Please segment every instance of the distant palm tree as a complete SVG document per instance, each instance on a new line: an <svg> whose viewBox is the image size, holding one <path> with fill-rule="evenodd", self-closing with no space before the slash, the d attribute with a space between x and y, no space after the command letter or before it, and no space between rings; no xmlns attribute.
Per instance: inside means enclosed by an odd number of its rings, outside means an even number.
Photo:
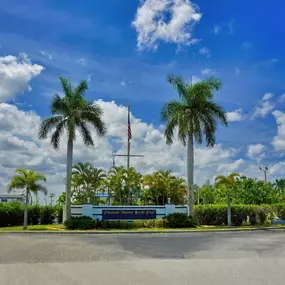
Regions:
<svg viewBox="0 0 285 285"><path fill-rule="evenodd" d="M160 170L150 174L145 175L142 180L142 184L144 188L143 194L144 202L147 203L151 202L157 205L164 205L168 202L168 198L170 198L170 202L176 204L185 204L185 198L187 189L184 178L178 178L172 174L171 170L164 171Z"/></svg>
<svg viewBox="0 0 285 285"><path fill-rule="evenodd" d="M168 80L178 92L179 100L171 101L165 104L161 110L161 120L166 122L165 135L167 144L172 144L175 131L175 129L178 129L178 137L185 146L187 145L187 173L189 214L193 214L194 201L194 140L200 144L202 143L204 135L205 136L207 146L214 146L215 142L215 134L219 121L223 124L227 126L227 122L225 110L219 105L214 102L214 90L220 90L222 84L218 78L213 77L199 82L193 85L185 81L183 77L180 76L168 75Z"/></svg>
<svg viewBox="0 0 285 285"><path fill-rule="evenodd" d="M231 174L227 176L219 175L215 178L215 183L216 187L220 186L224 186L227 188L228 204L227 212L228 220L228 226L231 227L231 210L230 199L231 201L230 194L230 189L231 191L236 181L236 178L240 176L238 173L231 173Z"/></svg>
<svg viewBox="0 0 285 285"><path fill-rule="evenodd" d="M51 207L53 204L53 199L55 196L55 194L53 193L51 193L49 194L50 202Z"/></svg>
<svg viewBox="0 0 285 285"><path fill-rule="evenodd" d="M118 205L132 205L138 202L140 197L141 183L141 174L139 173L132 167L128 169L124 169L123 167L115 167L117 166L111 168L108 174L105 185L107 189L109 196L112 196L113 203Z"/></svg>
<svg viewBox="0 0 285 285"><path fill-rule="evenodd" d="M53 116L43 121L39 129L38 135L41 140L47 138L49 132L50 132L54 129L51 139L51 144L55 149L59 149L60 138L66 129L68 135L67 150L66 186L66 214L65 218L68 219L71 215L71 186L72 172L73 150L73 143L76 138L76 129L78 129L86 146L94 145L94 144L90 130L88 128L88 122L96 129L98 136L104 136L106 133L106 127L102 120L103 111L99 105L89 102L87 102L84 96L88 88L86 80L81 81L77 87L73 88L70 81L62 77L59 77L62 87L65 96L61 98L58 94L54 94L50 109Z"/></svg>
<svg viewBox="0 0 285 285"><path fill-rule="evenodd" d="M22 168L17 168L16 171L17 175L14 176L8 186L8 192L12 191L14 189L24 189L25 193L25 203L24 218L24 222L23 229L25 230L27 229L28 219L28 209L29 197L30 197L32 193L37 194L39 192L43 192L46 196L47 194L47 189L42 185L37 182L42 181L46 182L46 178L43 174L37 173L33 170L28 171Z"/></svg>

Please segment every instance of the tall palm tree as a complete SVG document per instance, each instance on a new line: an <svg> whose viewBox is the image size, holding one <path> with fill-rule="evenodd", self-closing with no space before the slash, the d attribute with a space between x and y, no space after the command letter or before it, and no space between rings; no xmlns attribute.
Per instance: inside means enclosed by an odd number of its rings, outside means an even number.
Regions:
<svg viewBox="0 0 285 285"><path fill-rule="evenodd" d="M193 214L194 200L194 140L200 144L203 142L203 137L205 137L207 146L214 146L215 142L215 134L219 121L223 124L227 126L227 122L225 110L219 105L214 102L214 97L213 92L216 90L220 90L222 84L218 78L212 77L199 82L193 85L186 82L184 78L181 76L168 75L168 81L177 91L179 96L179 100L171 101L165 104L161 110L160 116L162 121L166 122L166 126L164 134L168 145L172 144L175 131L178 128L178 137L185 147L187 145L187 173L189 214Z"/></svg>
<svg viewBox="0 0 285 285"><path fill-rule="evenodd" d="M47 189L42 185L37 182L42 181L46 182L46 178L43 174L37 173L33 170L28 171L22 168L17 168L16 171L17 175L14 176L8 186L8 192L12 191L14 189L24 189L25 195L25 203L24 218L24 222L23 229L25 230L27 229L28 219L28 209L29 197L30 197L32 193L37 194L39 192L43 192L46 196L47 194Z"/></svg>
<svg viewBox="0 0 285 285"><path fill-rule="evenodd" d="M55 149L59 148L61 135L66 131L68 139L67 144L67 156L66 179L66 214L65 218L68 219L71 215L71 186L72 172L73 150L73 143L76 138L76 129L78 129L86 146L91 146L90 145L94 146L93 139L88 124L92 124L96 131L98 136L104 136L106 133L106 127L102 120L103 110L96 104L87 101L84 96L88 88L86 80L81 81L77 87L73 88L70 81L62 77L59 77L62 87L64 93L64 97L60 97L58 94L54 94L51 104L50 109L53 116L43 121L39 129L38 135L40 139L45 139L53 129L53 133L51 137L51 144Z"/></svg>
<svg viewBox="0 0 285 285"><path fill-rule="evenodd" d="M223 186L225 186L227 189L228 206L227 208L228 226L231 227L231 207L230 200L231 202L230 194L230 190L232 190L236 181L236 178L240 176L238 173L237 173L234 172L227 176L219 175L215 178L215 183L216 187Z"/></svg>

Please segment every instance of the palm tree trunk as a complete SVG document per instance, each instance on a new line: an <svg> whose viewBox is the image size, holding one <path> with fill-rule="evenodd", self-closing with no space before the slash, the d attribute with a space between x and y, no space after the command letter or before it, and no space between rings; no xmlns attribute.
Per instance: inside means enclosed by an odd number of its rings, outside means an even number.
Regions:
<svg viewBox="0 0 285 285"><path fill-rule="evenodd" d="M194 190L193 186L194 178L194 153L193 140L193 136L192 134L188 134L187 145L187 173L188 193L188 200L189 214L193 215L194 211Z"/></svg>
<svg viewBox="0 0 285 285"><path fill-rule="evenodd" d="M227 196L228 200L227 213L228 228L229 227L231 227L231 212L230 197L230 192L228 192L228 198Z"/></svg>
<svg viewBox="0 0 285 285"><path fill-rule="evenodd" d="M69 219L71 216L71 191L72 173L73 154L73 139L71 138L68 139L67 150L67 159L66 178L66 219Z"/></svg>
<svg viewBox="0 0 285 285"><path fill-rule="evenodd" d="M28 210L29 194L29 190L27 186L26 193L25 207L24 210L24 219L23 230L26 230L27 229L28 219Z"/></svg>

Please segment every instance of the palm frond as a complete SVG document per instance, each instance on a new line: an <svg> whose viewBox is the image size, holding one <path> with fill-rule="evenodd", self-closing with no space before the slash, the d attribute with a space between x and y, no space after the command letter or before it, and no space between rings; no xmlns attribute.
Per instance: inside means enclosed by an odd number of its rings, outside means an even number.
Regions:
<svg viewBox="0 0 285 285"><path fill-rule="evenodd" d="M61 121L57 126L56 129L53 134L51 138L51 142L50 142L52 146L56 149L58 149L60 145L60 138L63 133L65 128L66 128L66 120Z"/></svg>
<svg viewBox="0 0 285 285"><path fill-rule="evenodd" d="M81 119L86 122L88 122L91 124L92 124L96 131L97 135L101 137L105 135L107 131L105 124L102 120L101 118L103 114L103 110L102 109L99 105L95 104L87 104L82 111L81 115Z"/></svg>
<svg viewBox="0 0 285 285"><path fill-rule="evenodd" d="M66 104L66 100L65 100L62 98L56 93L53 96L53 98L50 106L50 110L53 115L58 114L62 114L66 116L67 113L68 115L68 105Z"/></svg>
<svg viewBox="0 0 285 285"><path fill-rule="evenodd" d="M36 182L37 181L42 181L46 182L47 180L46 176L40 173L34 173L33 176Z"/></svg>
<svg viewBox="0 0 285 285"><path fill-rule="evenodd" d="M181 76L176 76L172 74L168 74L167 76L167 80L174 88L178 93L179 94L179 98L184 102L185 102L187 97L187 93L188 85L184 78Z"/></svg>
<svg viewBox="0 0 285 285"><path fill-rule="evenodd" d="M55 116L57 117L53 117L43 120L38 131L38 135L39 139L43 139L47 138L48 133L50 132L52 128L56 127L59 123L63 121L63 117L61 116Z"/></svg>
<svg viewBox="0 0 285 285"><path fill-rule="evenodd" d="M166 121L172 119L170 118L176 117L176 118L180 117L185 110L185 106L180 102L174 100L167 103L163 106L160 112L160 117L162 121Z"/></svg>
<svg viewBox="0 0 285 285"><path fill-rule="evenodd" d="M47 196L48 192L47 188L44 186L40 184L36 184L34 188L31 189L31 191L36 193L41 192L46 196Z"/></svg>
<svg viewBox="0 0 285 285"><path fill-rule="evenodd" d="M86 123L82 122L80 122L79 125L80 132L83 139L85 145L90 146L90 145L94 146L94 144L91 134L91 132L89 131L87 126Z"/></svg>
<svg viewBox="0 0 285 285"><path fill-rule="evenodd" d="M66 78L60 76L59 78L61 83L62 88L64 92L65 96L69 97L72 96L72 86L70 80L69 80Z"/></svg>
<svg viewBox="0 0 285 285"><path fill-rule="evenodd" d="M26 169L22 168L17 168L16 171L17 175L18 173L20 178L21 176L20 175L25 176L23 177L27 177L29 173ZM17 177L16 175L15 177Z"/></svg>
<svg viewBox="0 0 285 285"><path fill-rule="evenodd" d="M205 115L206 114L210 114L208 115L219 120L222 124L226 126L228 125L225 109L221 106L217 104L212 101L206 101L208 102L204 102L203 107Z"/></svg>
<svg viewBox="0 0 285 285"><path fill-rule="evenodd" d="M8 192L10 192L14 189L24 189L26 186L26 181L24 177L19 175L17 175L13 177L7 188Z"/></svg>
<svg viewBox="0 0 285 285"><path fill-rule="evenodd" d="M168 121L165 128L164 135L166 139L166 144L169 145L173 143L174 132L176 127L178 126L178 122L174 121L175 120L172 120Z"/></svg>
<svg viewBox="0 0 285 285"><path fill-rule="evenodd" d="M82 80L79 84L74 90L74 95L78 97L84 97L85 93L88 89L88 85L86 80Z"/></svg>
<svg viewBox="0 0 285 285"><path fill-rule="evenodd" d="M204 82L205 82L210 86L211 90L214 90L219 91L221 89L222 85L222 83L220 79L216 77L210 77L204 80Z"/></svg>

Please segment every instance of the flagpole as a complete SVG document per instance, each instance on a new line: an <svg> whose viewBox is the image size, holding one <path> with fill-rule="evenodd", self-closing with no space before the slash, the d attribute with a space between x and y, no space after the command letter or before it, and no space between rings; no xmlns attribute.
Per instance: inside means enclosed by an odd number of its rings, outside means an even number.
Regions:
<svg viewBox="0 0 285 285"><path fill-rule="evenodd" d="M130 129L129 131L130 125L130 105L128 105L128 137L127 152L127 169L131 168L130 167L130 137L129 133Z"/></svg>

